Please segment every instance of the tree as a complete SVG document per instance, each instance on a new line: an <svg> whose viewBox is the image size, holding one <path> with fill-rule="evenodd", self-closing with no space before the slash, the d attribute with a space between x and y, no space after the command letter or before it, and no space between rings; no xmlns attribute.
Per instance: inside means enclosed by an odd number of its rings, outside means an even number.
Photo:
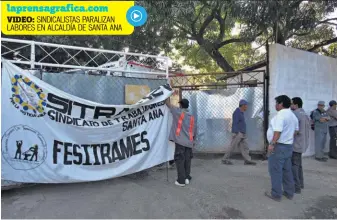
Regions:
<svg viewBox="0 0 337 220"><path fill-rule="evenodd" d="M275 42L301 49L317 52L321 51L324 46L337 42L337 38L331 27L336 23L337 18L328 18L329 14L334 11L337 6L337 1L315 1L293 0L264 1L248 0L244 1L232 0L196 1L188 0L184 1L176 0L148 0L136 2L146 8L149 15L146 25L137 28L131 36L89 36L84 37L78 36L30 36L26 38L39 41L100 48L112 50L121 50L125 47L129 47L131 52L158 54L163 51L167 54L172 54L173 47L178 50L178 57L184 57L187 64L195 66L203 72L210 71L221 71L229 72L260 59L262 55L251 48L251 43L255 42L262 47L268 39L269 43ZM232 31L239 24L240 30L239 35L233 35ZM80 54L79 62L84 62L86 54ZM60 56L60 60L69 58Z"/></svg>
<svg viewBox="0 0 337 220"><path fill-rule="evenodd" d="M328 25L323 25L318 27L312 31L308 34L302 35L297 35L287 42L286 45L289 46L300 49L311 51L317 51L319 50L329 43L330 40L332 44L334 40L335 41L336 37L334 32L334 28Z"/></svg>
<svg viewBox="0 0 337 220"><path fill-rule="evenodd" d="M337 43L334 43L330 45L326 48L322 47L321 49L321 53L327 56L334 57L332 58L337 58Z"/></svg>
<svg viewBox="0 0 337 220"><path fill-rule="evenodd" d="M154 1L150 1L151 6L160 10L162 15L167 17L166 22L174 25L176 31L174 36L175 40L178 44L187 40L187 39L196 42L202 49L206 53L211 57L222 70L227 71L235 71L232 66L220 51L224 46L237 42L252 42L258 34L256 32L250 36L245 36L241 38L231 38L230 33L235 25L235 15L236 11L241 9L236 7L235 1L222 1L219 0L215 1Z"/></svg>
<svg viewBox="0 0 337 220"><path fill-rule="evenodd" d="M212 58L208 55L206 51L196 43L186 40L186 42L182 42L178 43L173 41L172 44L174 48L174 52L169 53L168 56L173 58L175 60L183 60L184 65L188 66L193 67L200 73L208 73L223 72L223 71ZM233 67L235 69L240 69L253 64L259 61L264 58L265 54L260 53L258 50L252 48L252 44L248 43L235 44L237 45L231 44L227 45L219 49L219 51Z"/></svg>
<svg viewBox="0 0 337 220"><path fill-rule="evenodd" d="M294 39L297 40L307 40L303 45L309 45L311 40L317 43L316 49L327 44L337 41L336 37L331 29L336 27L337 18L328 18L329 15L336 10L337 5L337 1L315 1L293 0L280 0L276 1L267 1L268 3L264 1L249 1L248 5L241 2L242 12L243 12L241 20L249 26L257 28L270 36L272 41L283 45L287 45L287 41ZM301 49L310 49L305 47L298 47L301 44L295 43L290 43L289 46L294 46ZM307 35L309 37L302 38ZM315 41L320 39L321 37L321 41Z"/></svg>
<svg viewBox="0 0 337 220"><path fill-rule="evenodd" d="M250 0L244 1L185 1L171 0L169 1L149 1L148 4L152 7L156 8L158 13L154 16L162 16L166 17L165 23L173 24L176 30L174 38L174 44L182 45L188 40L194 42L193 46L183 47L183 54L187 54L186 49L189 48L192 56L204 58L206 53L223 71L229 72L236 69L235 64L232 59L232 48L243 47L238 45L243 43L248 44L254 41L258 42L261 46L266 43L267 38L270 42L276 42L285 45L289 41L299 36L305 36L315 31L319 31L322 25L329 25L329 22L336 20L335 18L326 18L336 7L336 1L311 1L295 0L261 1ZM313 46L315 50L325 45L335 42L335 36L330 35L329 38L319 42ZM241 33L237 36L231 36L231 32L235 24L240 24ZM211 63L209 69L216 69ZM200 62L194 62L199 67ZM204 61L208 59L200 59Z"/></svg>

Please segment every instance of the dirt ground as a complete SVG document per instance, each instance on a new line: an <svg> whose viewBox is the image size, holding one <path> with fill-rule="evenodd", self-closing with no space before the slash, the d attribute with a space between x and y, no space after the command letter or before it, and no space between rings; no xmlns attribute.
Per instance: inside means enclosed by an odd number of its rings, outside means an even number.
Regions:
<svg viewBox="0 0 337 220"><path fill-rule="evenodd" d="M304 168L305 188L301 195L296 195L292 201L285 198L279 203L264 196L265 190L270 190L270 181L267 169L267 161L258 160L258 165L254 167L244 166L242 160L234 160L234 166L221 165L220 157L194 157L192 164L192 180L189 186L181 188L174 185L176 175L175 170L169 170L167 179L166 169L154 168L146 172L120 178L98 182L54 185L39 185L6 191L2 191L1 214L2 218L140 218L287 218L337 218L337 160L330 160L326 163L317 162L311 158L304 159Z"/></svg>

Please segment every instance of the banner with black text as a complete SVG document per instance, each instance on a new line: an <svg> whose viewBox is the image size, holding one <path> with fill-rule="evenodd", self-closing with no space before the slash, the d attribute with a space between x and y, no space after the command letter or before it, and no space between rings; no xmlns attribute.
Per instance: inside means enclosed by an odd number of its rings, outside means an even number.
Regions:
<svg viewBox="0 0 337 220"><path fill-rule="evenodd" d="M134 105L106 105L79 98L64 92L42 81L4 59L2 71L2 125L2 178L7 180L31 183L59 183L103 180L133 173L152 167L172 159L174 150L168 140L169 130L169 110L164 101L173 93L169 85L164 85L153 91ZM112 96L114 91L110 91Z"/></svg>

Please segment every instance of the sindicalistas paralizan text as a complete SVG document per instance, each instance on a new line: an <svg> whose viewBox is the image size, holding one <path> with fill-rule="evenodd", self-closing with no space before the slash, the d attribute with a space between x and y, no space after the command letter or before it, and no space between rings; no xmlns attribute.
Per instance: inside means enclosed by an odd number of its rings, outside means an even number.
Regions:
<svg viewBox="0 0 337 220"><path fill-rule="evenodd" d="M81 23L79 22L88 23L115 23L116 21L115 16L37 16L36 20L38 24L39 23L70 23L68 24L75 23Z"/></svg>

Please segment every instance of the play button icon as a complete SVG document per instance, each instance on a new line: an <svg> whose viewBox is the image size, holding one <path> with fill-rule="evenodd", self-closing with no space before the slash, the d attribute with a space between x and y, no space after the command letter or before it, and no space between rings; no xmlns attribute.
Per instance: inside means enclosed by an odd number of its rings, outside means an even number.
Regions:
<svg viewBox="0 0 337 220"><path fill-rule="evenodd" d="M147 15L146 11L143 7L139 6L134 6L130 8L129 9L126 16L128 21L131 25L136 27L141 26L145 23L147 19Z"/></svg>
<svg viewBox="0 0 337 220"><path fill-rule="evenodd" d="M142 19L142 15L141 12L137 11L139 10L135 10L131 13L132 15L132 20L136 22L138 22Z"/></svg>
<svg viewBox="0 0 337 220"><path fill-rule="evenodd" d="M133 15L134 19L138 19L136 18L141 17L135 13L134 12L134 17Z"/></svg>

